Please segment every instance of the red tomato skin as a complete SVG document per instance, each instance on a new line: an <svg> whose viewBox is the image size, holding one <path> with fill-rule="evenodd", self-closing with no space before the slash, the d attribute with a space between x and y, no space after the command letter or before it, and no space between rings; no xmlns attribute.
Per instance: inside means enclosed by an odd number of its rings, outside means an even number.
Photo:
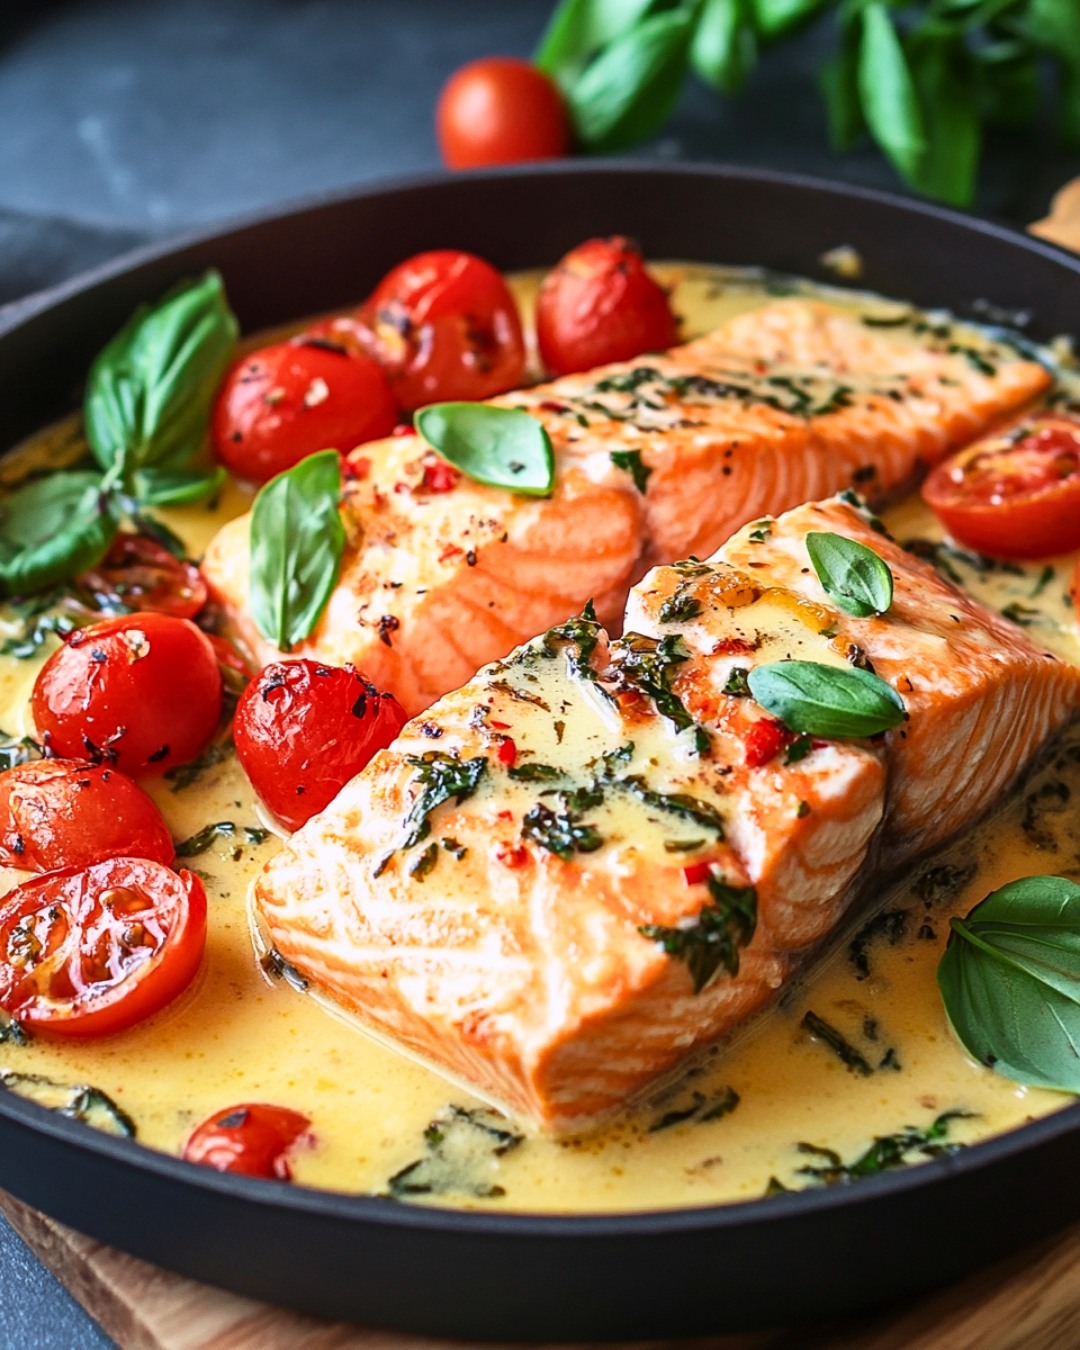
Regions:
<svg viewBox="0 0 1080 1350"><path fill-rule="evenodd" d="M207 603L208 589L197 566L176 558L154 540L144 535L121 533L114 540L107 555L97 567L79 578L79 583L99 596L104 596L134 610L163 613L179 618L193 618Z"/></svg>
<svg viewBox="0 0 1080 1350"><path fill-rule="evenodd" d="M132 775L163 770L198 756L216 730L222 707L222 681L214 650L206 636L191 621L150 613L108 619L75 632L48 660L35 681L31 705L36 728L50 755L64 758L101 760Z"/></svg>
<svg viewBox="0 0 1080 1350"><path fill-rule="evenodd" d="M754 722L745 738L745 761L748 767L760 768L771 762L795 737L779 721L769 718L762 718Z"/></svg>
<svg viewBox="0 0 1080 1350"><path fill-rule="evenodd" d="M550 374L558 376L668 348L677 340L677 325L666 290L647 273L641 253L624 237L590 239L567 254L542 282L537 301L536 321L539 352Z"/></svg>
<svg viewBox="0 0 1080 1350"><path fill-rule="evenodd" d="M202 881L189 871L174 872L145 858L119 857L84 868L67 868L38 876L13 889L0 903L0 1006L37 1036L80 1039L110 1035L127 1029L166 1007L190 985L200 966L206 942L207 904ZM100 897L120 892L151 901L137 924L151 940L149 956L111 980L102 977L101 956L90 972L70 964L75 956L95 956L110 932ZM17 930L36 915L44 922L46 952L54 950L47 936L63 926L77 952L71 952L49 988L42 991L34 980L35 969L12 961L12 944L19 948ZM114 969L116 952L115 943L105 949ZM128 921L110 914L116 928Z"/></svg>
<svg viewBox="0 0 1080 1350"><path fill-rule="evenodd" d="M286 1153L309 1131L310 1122L307 1117L290 1109L261 1103L245 1103L217 1112L197 1127L187 1141L182 1155L185 1160L221 1171L271 1179L290 1180L291 1176Z"/></svg>
<svg viewBox="0 0 1080 1350"><path fill-rule="evenodd" d="M1076 611L1077 619L1080 622L1080 559L1078 559L1073 575L1070 589L1074 610Z"/></svg>
<svg viewBox="0 0 1080 1350"><path fill-rule="evenodd" d="M265 806L287 828L294 831L329 804L346 783L364 768L376 751L390 745L408 719L393 695L381 693L351 666L333 667L305 659L270 664L248 685L237 706L233 735L240 762Z"/></svg>
<svg viewBox="0 0 1080 1350"><path fill-rule="evenodd" d="M932 470L921 489L925 500L955 541L980 553L1003 558L1038 559L1080 548L1080 419L1061 413L1030 415L1005 432L984 439L945 460Z"/></svg>
<svg viewBox="0 0 1080 1350"><path fill-rule="evenodd" d="M571 123L563 97L553 79L524 59L508 57L489 57L474 61L458 69L443 86L436 108L436 131L442 157L447 167L456 170L558 158L568 154L572 144Z"/></svg>
<svg viewBox="0 0 1080 1350"><path fill-rule="evenodd" d="M145 858L168 866L176 853L169 830L156 804L138 785L114 768L81 760L47 759L0 771L0 864L40 873L70 867L85 867L109 857L126 856Z"/></svg>
<svg viewBox="0 0 1080 1350"><path fill-rule="evenodd" d="M415 255L387 273L358 313L360 328L366 348L385 370L398 403L408 413L436 401L481 400L517 387L522 381L525 365L525 344L516 303L500 273L481 258L456 250L436 250Z"/></svg>
<svg viewBox="0 0 1080 1350"><path fill-rule="evenodd" d="M330 448L346 453L360 443L389 436L399 416L387 379L373 358L360 352L302 337L260 349L238 360L226 377L213 408L211 435L216 457L237 477L261 484L318 451Z"/></svg>

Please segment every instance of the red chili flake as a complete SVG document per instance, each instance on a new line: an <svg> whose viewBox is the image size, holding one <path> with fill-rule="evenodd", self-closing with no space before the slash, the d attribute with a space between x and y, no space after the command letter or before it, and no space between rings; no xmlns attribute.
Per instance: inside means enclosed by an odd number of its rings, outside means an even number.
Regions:
<svg viewBox="0 0 1080 1350"><path fill-rule="evenodd" d="M770 718L764 718L755 722L748 732L745 739L745 763L752 768L763 767L776 757L794 737L780 722Z"/></svg>
<svg viewBox="0 0 1080 1350"><path fill-rule="evenodd" d="M342 470L345 480L360 480L365 478L369 475L372 465L371 459L366 457L347 457L342 462Z"/></svg>
<svg viewBox="0 0 1080 1350"><path fill-rule="evenodd" d="M713 860L703 860L687 865L682 870L685 885L695 885L704 883L708 880L714 865Z"/></svg>
<svg viewBox="0 0 1080 1350"><path fill-rule="evenodd" d="M499 762L508 767L513 767L517 759L517 748L513 739L509 737L504 737L501 741L496 752Z"/></svg>
<svg viewBox="0 0 1080 1350"><path fill-rule="evenodd" d="M498 861L508 868L515 869L520 868L528 863L530 855L528 849L521 845L510 845L502 844L497 847L495 855Z"/></svg>
<svg viewBox="0 0 1080 1350"><path fill-rule="evenodd" d="M490 720L489 725L491 728L502 731L509 730L511 724L499 721Z"/></svg>
<svg viewBox="0 0 1080 1350"><path fill-rule="evenodd" d="M833 743L827 740L819 738L811 738L811 750L819 750L828 747Z"/></svg>
<svg viewBox="0 0 1080 1350"><path fill-rule="evenodd" d="M728 637L720 640L713 646L711 654L716 655L739 655L752 653L756 649L756 644L737 637Z"/></svg>
<svg viewBox="0 0 1080 1350"><path fill-rule="evenodd" d="M438 559L439 563L446 563L455 560L465 555L463 550L455 544L449 544L443 550Z"/></svg>
<svg viewBox="0 0 1080 1350"><path fill-rule="evenodd" d="M425 464L421 486L426 490L433 493L443 493L453 490L459 480L461 475L450 465L441 460Z"/></svg>
<svg viewBox="0 0 1080 1350"><path fill-rule="evenodd" d="M496 813L497 818L503 820L513 820L513 812L507 809L503 809Z"/></svg>
<svg viewBox="0 0 1080 1350"><path fill-rule="evenodd" d="M542 410L558 414L566 413L569 410L566 404L553 400L542 400L538 406Z"/></svg>
<svg viewBox="0 0 1080 1350"><path fill-rule="evenodd" d="M393 491L396 493L411 493L412 489L410 485L401 481L395 483Z"/></svg>

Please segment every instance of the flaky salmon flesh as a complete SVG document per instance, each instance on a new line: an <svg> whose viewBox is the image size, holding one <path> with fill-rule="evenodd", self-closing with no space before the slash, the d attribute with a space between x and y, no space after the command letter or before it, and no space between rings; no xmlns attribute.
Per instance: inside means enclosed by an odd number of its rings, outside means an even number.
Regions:
<svg viewBox="0 0 1080 1350"><path fill-rule="evenodd" d="M275 947L322 993L434 1067L547 1131L581 1131L608 1116L768 1002L810 950L834 930L869 878L923 853L981 814L1080 706L1080 671L1034 646L1021 630L973 602L887 537L859 504L832 498L745 527L709 559L654 568L633 588L623 637L612 641L587 613L527 643L434 704L293 838L255 883L256 901ZM903 700L904 721L870 740L792 738L750 695L747 681L756 666L793 659L875 672ZM853 619L834 605L810 563L805 539L814 530L841 534L873 549L892 571L895 598L884 615Z"/></svg>
<svg viewBox="0 0 1080 1350"><path fill-rule="evenodd" d="M789 298L738 317L709 335L668 352L562 379L492 401L526 409L545 424L554 445L557 469L553 496L539 501L448 474L421 440L408 435L360 447L348 456L344 513L348 542L339 581L314 633L292 653L336 664L351 662L415 713L472 677L476 670L593 601L602 622L618 625L630 586L650 565L712 552L745 522L856 485L862 494L876 499L909 482L915 473L1042 393L1051 381L1046 369L1009 348L918 316L887 326L819 302ZM237 633L263 664L281 656L256 630L248 605L250 517L227 524L211 545L202 568Z"/></svg>

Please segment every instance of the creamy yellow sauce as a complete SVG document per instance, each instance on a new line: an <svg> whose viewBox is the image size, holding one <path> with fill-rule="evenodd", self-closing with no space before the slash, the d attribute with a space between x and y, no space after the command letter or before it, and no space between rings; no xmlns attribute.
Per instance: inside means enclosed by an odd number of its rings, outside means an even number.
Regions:
<svg viewBox="0 0 1080 1350"><path fill-rule="evenodd" d="M587 1137L557 1140L527 1133L508 1148L474 1125L447 1128L435 1162L424 1129L452 1107L480 1108L477 1098L380 1043L259 965L245 897L251 878L279 845L275 837L249 844L241 827L265 825L237 760L228 757L185 789L163 779L146 783L179 841L213 821L233 821L240 829L184 863L203 875L211 907L207 956L196 984L170 1008L129 1032L91 1044L0 1043L0 1073L44 1075L60 1085L90 1084L108 1094L135 1122L141 1143L177 1153L195 1124L231 1104L260 1101L291 1107L311 1118L315 1142L291 1160L296 1183L351 1192L386 1193L392 1178L419 1159L437 1183L432 1202L507 1210L584 1212L679 1207L759 1197L774 1179L787 1188L816 1183L799 1169L822 1161L799 1143L829 1148L851 1163L878 1136L909 1126L925 1129L943 1112L967 1112L947 1125L948 1141L969 1144L1060 1108L1073 1098L1019 1086L970 1061L946 1025L934 977L952 913L961 913L1011 878L1049 871L1080 879L1080 823L1067 805L1080 791L1080 756L1063 752L1022 787L1005 808L885 898L877 937L852 939L868 916L864 913L830 956L730 1045L712 1049L683 1077L615 1123ZM1035 640L1079 663L1080 647L1066 588L1074 559L981 572L954 556L945 560L976 596L998 610L1010 605ZM670 265L656 269L675 285L675 304L690 335L764 303L775 293L756 275L698 266ZM15 736L30 732L26 701L49 644L37 659L0 658L0 727ZM198 557L217 528L249 505L249 495L232 485L215 505L161 513ZM885 513L886 524L900 540L942 538L916 494ZM840 1032L872 1072L854 1071L802 1024L809 1010ZM887 313L904 309L888 302L816 288L836 303ZM70 422L39 439L32 453L79 444ZM514 285L528 314L537 277L523 276ZM0 888L14 884L22 874L0 869ZM558 757L553 743L541 757Z"/></svg>

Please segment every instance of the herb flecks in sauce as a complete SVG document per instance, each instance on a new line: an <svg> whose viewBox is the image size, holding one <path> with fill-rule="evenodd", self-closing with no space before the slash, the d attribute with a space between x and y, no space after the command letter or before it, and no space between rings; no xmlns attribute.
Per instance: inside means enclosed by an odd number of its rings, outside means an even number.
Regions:
<svg viewBox="0 0 1080 1350"><path fill-rule="evenodd" d="M643 936L657 942L667 955L686 963L695 993L700 993L722 968L732 977L738 974L741 950L753 937L757 921L757 897L755 887L730 886L722 877L712 874L707 881L710 899L691 923L675 926L648 924L639 929Z"/></svg>
<svg viewBox="0 0 1080 1350"><path fill-rule="evenodd" d="M449 1194L480 1198L501 1198L507 1192L496 1180L499 1174L499 1159L524 1143L524 1135L517 1131L506 1118L489 1108L477 1107L469 1109L451 1105L431 1121L424 1132L424 1154L397 1172L387 1182L387 1192L392 1198L403 1199L419 1196Z"/></svg>

